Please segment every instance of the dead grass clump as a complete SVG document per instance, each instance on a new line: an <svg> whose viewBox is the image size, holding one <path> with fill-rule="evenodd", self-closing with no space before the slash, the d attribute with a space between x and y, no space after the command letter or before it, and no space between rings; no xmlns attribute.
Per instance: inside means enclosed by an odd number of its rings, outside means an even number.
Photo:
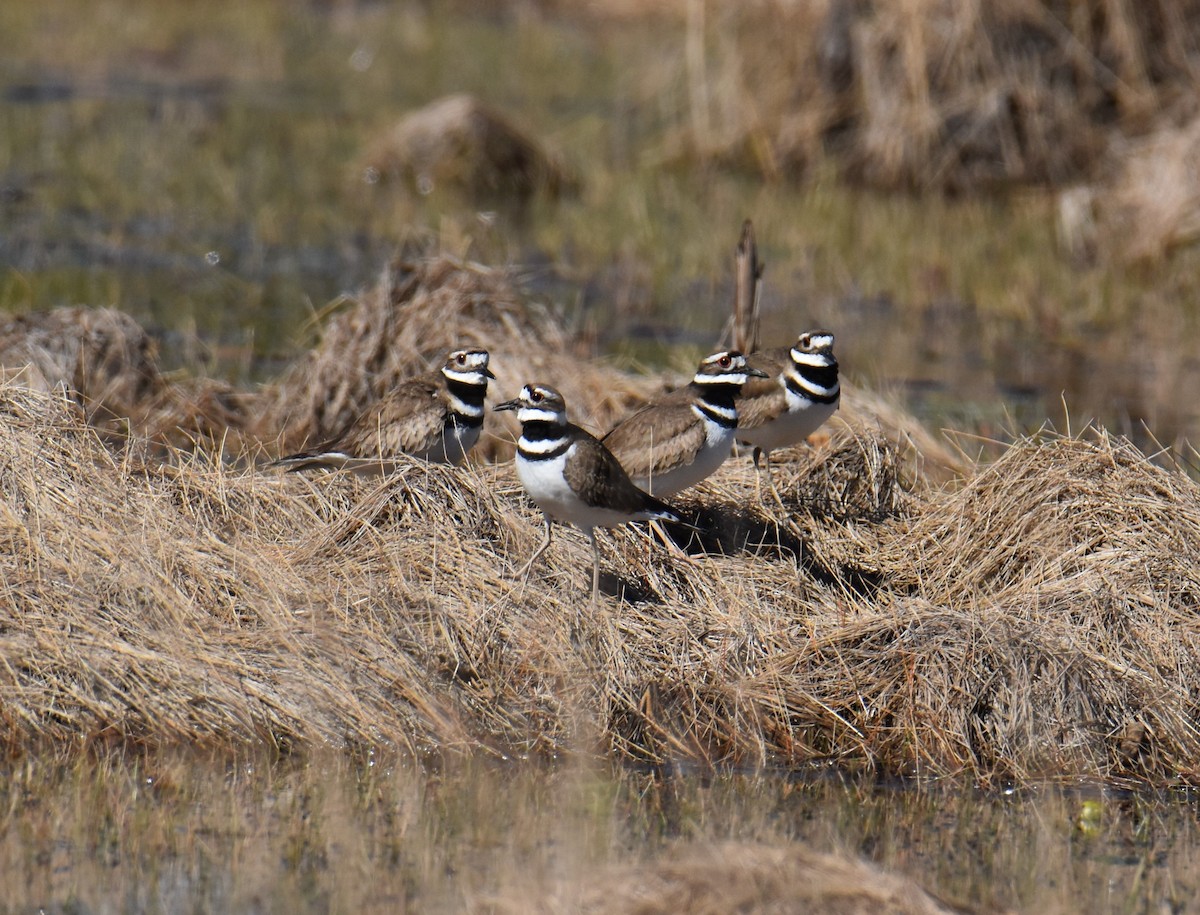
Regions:
<svg viewBox="0 0 1200 915"><path fill-rule="evenodd" d="M407 115L384 136L375 142L366 155L367 164L380 178L403 180L419 193L426 194L443 185L463 190L476 197L512 199L524 203L539 191L555 195L573 189L575 181L562 164L537 141L502 114L469 95L459 94L439 99Z"/></svg>
<svg viewBox="0 0 1200 915"><path fill-rule="evenodd" d="M1140 140L1122 145L1114 151L1116 173L1107 185L1093 191L1091 197L1100 224L1098 233L1105 250L1129 261L1159 261L1174 248L1193 243L1200 235L1200 118L1180 127L1168 126Z"/></svg>
<svg viewBox="0 0 1200 915"><path fill-rule="evenodd" d="M235 392L229 384L212 379L173 380L163 375L157 363L156 346L151 336L129 315L109 308L65 307L17 316L0 325L0 364L6 378L41 392L64 390L80 404L90 425L111 440L122 440L131 435L151 446L160 458L171 448L187 448L199 442L211 446L236 440L245 424L253 394Z"/></svg>
<svg viewBox="0 0 1200 915"><path fill-rule="evenodd" d="M584 362L561 321L550 312L522 299L506 271L443 256L393 261L377 284L324 324L319 344L289 370L274 388L263 396L254 428L261 440L275 443L281 454L336 435L351 419L398 382L442 363L450 350L478 345L490 350L495 381L489 385L489 405L512 396L529 380L550 380L563 391L573 416L607 430L642 397L637 381L611 368ZM487 411L485 433L473 454L486 460L510 457L518 426L509 415Z"/></svg>
<svg viewBox="0 0 1200 915"><path fill-rule="evenodd" d="M1195 726L1196 700L1177 678L1200 662L1200 632L1195 621L1200 599L1200 490L1186 475L1155 467L1129 444L1101 434L1093 441L1058 439L1020 442L948 497L934 499L899 526L883 560L896 601L892 623L862 621L864 644L900 646L908 670L891 670L884 693L906 682L906 689L970 697L907 719L913 736L936 720L937 740L958 744L973 767L1026 777L1062 769L1126 776L1148 768L1167 773L1193 773L1200 742ZM885 707L860 691L860 701L879 712ZM842 644L833 663L844 665L847 645Z"/></svg>
<svg viewBox="0 0 1200 915"><path fill-rule="evenodd" d="M748 458L736 459L678 503L703 531L675 534L694 555L673 556L635 527L602 534L604 601L588 610L589 547L579 533L559 528L552 547L525 582L512 577L540 540L540 519L521 493L510 463L449 468L413 462L383 480L249 472L187 456L168 466L105 450L72 402L8 384L0 389L0 692L0 743L16 754L41 746L269 743L284 748L394 746L416 753L556 754L599 750L650 763L797 767L831 762L892 772L1024 781L1042 777L1097 777L1162 783L1198 780L1200 747L1192 685L1200 668L1200 488L1181 473L1155 467L1128 444L1103 436L1022 441L944 491L909 476L895 440L876 426L832 423L827 443L782 454L775 471L786 510L755 495L757 478ZM484 298L476 323L509 314ZM412 283L440 264L435 261L413 270Z"/></svg>
<svg viewBox="0 0 1200 915"><path fill-rule="evenodd" d="M1095 172L1113 135L1140 136L1158 112L1194 109L1192 50L1200 37L1200 8L1193 2L1110 3L1103 0L1038 2L962 3L951 0L828 0L801 4L769 1L708 6L705 13L681 15L680 106L696 151L719 161L735 159L770 176L799 174L830 153L847 176L877 187L968 191L1016 183L1074 181Z"/></svg>
<svg viewBox="0 0 1200 915"><path fill-rule="evenodd" d="M566 886L531 907L529 897L509 903L502 899L487 899L487 911L614 913L637 912L646 915L661 913L766 913L807 911L856 915L941 915L962 910L944 905L910 878L885 872L865 862L795 844L759 844L735 842L680 844L651 862L609 869L579 885Z"/></svg>
<svg viewBox="0 0 1200 915"><path fill-rule="evenodd" d="M130 316L110 308L67 307L17 316L0 325L0 365L11 372L24 373L24 380L33 388L48 392L61 385L79 397L90 421L103 428L117 429L143 410L146 404L160 395L166 385L157 365L153 340Z"/></svg>
<svg viewBox="0 0 1200 915"><path fill-rule="evenodd" d="M0 567L4 588L0 600L3 709L0 742L13 752L47 744L83 749L98 743L157 745L182 742L228 747L247 742L277 746L407 739L404 729L374 730L379 721L403 722L405 712L393 704L368 706L351 682L363 676L356 659L387 653L360 638L355 649L333 647L354 627L312 611L314 582L289 565L278 544L322 523L328 506L285 488L277 479L189 463L169 467L134 465L110 456L68 401L10 386L0 389L0 456L4 549ZM394 674L403 681L420 682L408 669ZM378 702L388 702L377 681Z"/></svg>

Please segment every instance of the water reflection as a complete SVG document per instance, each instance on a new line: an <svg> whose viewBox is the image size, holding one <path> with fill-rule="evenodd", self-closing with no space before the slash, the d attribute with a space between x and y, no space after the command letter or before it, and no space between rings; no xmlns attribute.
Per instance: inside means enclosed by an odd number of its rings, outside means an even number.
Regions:
<svg viewBox="0 0 1200 915"><path fill-rule="evenodd" d="M0 842L0 877L10 911L400 911L524 910L594 897L617 872L624 881L646 879L663 855L695 854L728 841L762 848L805 847L875 862L887 871L911 877L940 897L976 906L1031 911L1183 911L1200 881L1198 801L1191 793L1138 794L1048 786L1012 793L829 777L807 779L746 775L661 777L570 763L552 766L474 762L425 767L394 761L355 765L340 757L301 762L248 757L236 762L172 755L148 759L111 758L66 764L31 760L10 765L0 788L5 827Z"/></svg>

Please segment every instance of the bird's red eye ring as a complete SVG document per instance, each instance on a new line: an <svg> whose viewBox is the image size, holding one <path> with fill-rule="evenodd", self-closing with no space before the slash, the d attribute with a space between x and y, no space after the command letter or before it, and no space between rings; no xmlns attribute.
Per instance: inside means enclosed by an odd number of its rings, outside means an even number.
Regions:
<svg viewBox="0 0 1200 915"><path fill-rule="evenodd" d="M537 403L542 401L544 396L541 391L533 390L530 395L530 399L534 402Z"/></svg>
<svg viewBox="0 0 1200 915"><path fill-rule="evenodd" d="M466 353L460 353L457 357L457 362L461 365L465 364L466 360Z"/></svg>
<svg viewBox="0 0 1200 915"><path fill-rule="evenodd" d="M732 363L732 358L728 355L723 355L719 361L719 365L723 368L728 368Z"/></svg>

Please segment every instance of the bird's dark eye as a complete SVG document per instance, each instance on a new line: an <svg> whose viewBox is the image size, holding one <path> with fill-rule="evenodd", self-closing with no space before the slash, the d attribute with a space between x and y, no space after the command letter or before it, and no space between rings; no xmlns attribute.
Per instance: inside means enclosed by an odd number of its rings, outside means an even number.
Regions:
<svg viewBox="0 0 1200 915"><path fill-rule="evenodd" d="M466 354L460 353L457 357L457 361L459 365L464 365L466 361Z"/></svg>
<svg viewBox="0 0 1200 915"><path fill-rule="evenodd" d="M543 400L544 396L541 392L536 390L530 393L530 398L533 402L538 403Z"/></svg>
<svg viewBox="0 0 1200 915"><path fill-rule="evenodd" d="M722 368L726 368L730 367L732 363L732 358L728 355L724 355L719 359L719 364Z"/></svg>

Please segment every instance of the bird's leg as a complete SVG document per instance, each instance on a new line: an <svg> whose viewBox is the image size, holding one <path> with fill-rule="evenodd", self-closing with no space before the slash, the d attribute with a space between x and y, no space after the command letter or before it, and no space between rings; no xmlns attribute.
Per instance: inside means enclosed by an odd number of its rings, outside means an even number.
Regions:
<svg viewBox="0 0 1200 915"><path fill-rule="evenodd" d="M771 468L770 451L756 446L753 453L753 461L756 472L756 500L762 503L761 482L763 470L759 468L759 457L761 453L765 459L765 473L768 481L768 485L775 502L783 511L787 510L775 485Z"/></svg>
<svg viewBox="0 0 1200 915"><path fill-rule="evenodd" d="M764 452L766 474L770 490L778 506L786 513L787 509L778 491L773 478L770 459L770 451Z"/></svg>
<svg viewBox="0 0 1200 915"><path fill-rule="evenodd" d="M696 566L696 560L691 556L670 537L661 523L656 520L649 520L647 524L649 531L648 540L651 542L656 539L660 542L674 560L692 566Z"/></svg>
<svg viewBox="0 0 1200 915"><path fill-rule="evenodd" d="M593 611L598 608L599 586L600 558L600 550L598 541L593 528L588 531L588 536L591 543L593 555L593 575L592 580L591 603Z"/></svg>
<svg viewBox="0 0 1200 915"><path fill-rule="evenodd" d="M549 515L544 515L545 527L545 532L544 539L521 570L516 573L516 577L520 577L527 581L528 576L534 564L543 554L549 546L551 541L551 520Z"/></svg>

